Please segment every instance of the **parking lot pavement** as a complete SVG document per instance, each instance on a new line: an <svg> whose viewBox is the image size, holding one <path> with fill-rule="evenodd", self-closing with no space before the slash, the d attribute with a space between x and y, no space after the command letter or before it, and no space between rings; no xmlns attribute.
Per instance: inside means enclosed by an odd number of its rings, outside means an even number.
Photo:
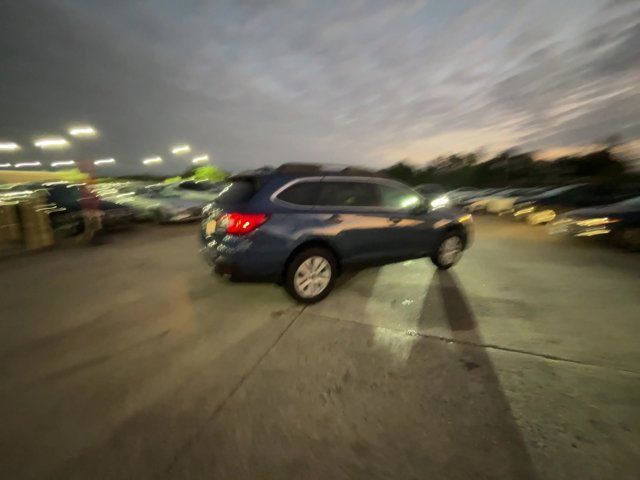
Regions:
<svg viewBox="0 0 640 480"><path fill-rule="evenodd" d="M640 355L637 348L640 256L554 238L536 229L491 218L480 218L476 243L454 271L439 274L427 261L412 261L345 274L329 299L302 309L274 285L236 284L211 276L196 254L195 227L147 227L115 237L105 246L51 252L4 261L0 270L0 425L0 462L7 478L434 478L632 479L640 470Z"/></svg>

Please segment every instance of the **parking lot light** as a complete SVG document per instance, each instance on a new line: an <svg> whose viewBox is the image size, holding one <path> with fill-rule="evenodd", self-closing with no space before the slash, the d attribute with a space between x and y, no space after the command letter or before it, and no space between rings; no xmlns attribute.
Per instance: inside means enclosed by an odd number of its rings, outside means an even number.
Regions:
<svg viewBox="0 0 640 480"><path fill-rule="evenodd" d="M15 166L16 168L31 167L35 167L43 165L38 161L33 161L31 162L24 162L16 163Z"/></svg>
<svg viewBox="0 0 640 480"><path fill-rule="evenodd" d="M189 153L191 150L190 146L186 144L182 144L184 145L177 145L173 147L172 146L171 152L175 155L179 155L187 153Z"/></svg>
<svg viewBox="0 0 640 480"><path fill-rule="evenodd" d="M43 138L36 139L34 143L35 146L42 149L57 149L66 148L69 146L69 142L65 138L61 137L41 137Z"/></svg>
<svg viewBox="0 0 640 480"><path fill-rule="evenodd" d="M56 161L51 163L52 168L53 167L66 166L70 166L75 165L76 162L73 160L66 160L62 161Z"/></svg>
<svg viewBox="0 0 640 480"><path fill-rule="evenodd" d="M107 158L103 159L99 159L94 161L94 165L99 166L97 165L102 165L115 164L115 159L111 158Z"/></svg>
<svg viewBox="0 0 640 480"><path fill-rule="evenodd" d="M192 163L196 164L201 163L207 162L209 160L209 156L207 155L199 155L201 156L197 156L192 159Z"/></svg>
<svg viewBox="0 0 640 480"><path fill-rule="evenodd" d="M91 126L86 125L82 126L76 126L69 128L68 132L71 136L78 137L93 137L97 135L97 131Z"/></svg>
<svg viewBox="0 0 640 480"><path fill-rule="evenodd" d="M0 151L5 152L11 152L16 151L20 149L20 147L17 143L13 142L1 142L0 145Z"/></svg>

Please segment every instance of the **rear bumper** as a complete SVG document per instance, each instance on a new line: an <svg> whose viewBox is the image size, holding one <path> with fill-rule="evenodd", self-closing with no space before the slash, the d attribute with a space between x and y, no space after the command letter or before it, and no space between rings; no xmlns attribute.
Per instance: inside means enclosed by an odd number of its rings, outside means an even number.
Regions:
<svg viewBox="0 0 640 480"><path fill-rule="evenodd" d="M220 241L213 239L207 239L202 232L200 236L203 244L200 253L203 258L213 269L216 274L231 276L235 279L269 281L278 281L281 277L287 257L284 252L277 252L271 249L260 248L248 238L226 236Z"/></svg>

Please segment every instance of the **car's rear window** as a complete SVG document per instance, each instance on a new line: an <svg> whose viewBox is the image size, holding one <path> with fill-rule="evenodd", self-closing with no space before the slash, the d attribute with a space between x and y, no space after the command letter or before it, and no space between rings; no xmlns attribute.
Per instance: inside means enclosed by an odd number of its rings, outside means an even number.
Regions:
<svg viewBox="0 0 640 480"><path fill-rule="evenodd" d="M290 186L278 194L276 198L279 200L292 204L304 206L311 206L316 205L320 188L319 182L309 181L304 181L302 182L296 183Z"/></svg>
<svg viewBox="0 0 640 480"><path fill-rule="evenodd" d="M374 206L379 206L379 201L377 185L373 183L350 181L328 181L321 183L322 187L319 195L318 204L322 206L363 207Z"/></svg>
<svg viewBox="0 0 640 480"><path fill-rule="evenodd" d="M258 183L257 179L238 179L230 182L224 187L215 201L218 205L233 205L248 202L254 195L258 188Z"/></svg>

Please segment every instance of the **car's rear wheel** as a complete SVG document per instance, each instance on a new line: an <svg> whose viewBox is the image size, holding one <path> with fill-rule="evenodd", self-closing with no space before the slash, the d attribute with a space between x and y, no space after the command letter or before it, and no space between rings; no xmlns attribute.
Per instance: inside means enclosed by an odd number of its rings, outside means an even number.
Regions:
<svg viewBox="0 0 640 480"><path fill-rule="evenodd" d="M443 238L435 254L431 258L432 261L439 269L444 270L449 268L456 264L462 256L463 246L462 238L456 233L451 233Z"/></svg>
<svg viewBox="0 0 640 480"><path fill-rule="evenodd" d="M284 285L289 294L295 299L302 303L315 303L325 298L333 288L337 274L337 263L335 257L329 250L318 247L312 247L299 252L288 265Z"/></svg>

